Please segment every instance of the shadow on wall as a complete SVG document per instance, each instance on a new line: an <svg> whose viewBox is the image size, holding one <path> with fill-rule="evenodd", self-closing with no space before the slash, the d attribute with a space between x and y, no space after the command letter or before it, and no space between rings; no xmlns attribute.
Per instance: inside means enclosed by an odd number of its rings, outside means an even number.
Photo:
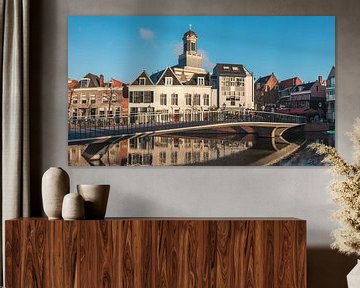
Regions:
<svg viewBox="0 0 360 288"><path fill-rule="evenodd" d="M311 248L307 250L307 261L308 265L307 269L308 283L308 288L347 288L346 276L352 269L356 264L356 256L348 256L327 248L323 248L315 249Z"/></svg>

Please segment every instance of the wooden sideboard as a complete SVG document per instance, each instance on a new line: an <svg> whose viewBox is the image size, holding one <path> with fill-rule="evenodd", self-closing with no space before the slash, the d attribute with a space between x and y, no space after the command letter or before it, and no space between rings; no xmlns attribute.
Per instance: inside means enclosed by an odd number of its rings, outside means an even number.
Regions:
<svg viewBox="0 0 360 288"><path fill-rule="evenodd" d="M6 253L6 287L43 287L47 288L80 287L90 288L111 287L132 287L136 288L151 287L168 287L172 288L197 287L255 288L268 287L301 288L306 287L306 221L292 218L215 218L121 218L101 220L87 220L77 221L49 220L42 218L23 218L5 221Z"/></svg>

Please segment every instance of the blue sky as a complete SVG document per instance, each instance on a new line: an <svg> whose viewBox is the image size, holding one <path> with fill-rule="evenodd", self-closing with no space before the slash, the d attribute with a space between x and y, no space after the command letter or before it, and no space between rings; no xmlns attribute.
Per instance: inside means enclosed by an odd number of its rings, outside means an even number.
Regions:
<svg viewBox="0 0 360 288"><path fill-rule="evenodd" d="M150 74L166 67L177 64L177 56L182 48L182 36L189 28L189 23L198 36L198 49L204 56L204 68L211 72L215 63L236 63L245 65L257 78L274 72L279 80L299 76L304 82L316 80L318 75L327 76L331 68L335 63L335 17L331 16L68 16L68 77L74 79L79 79L89 72L99 75L104 74L106 80L114 78L124 82L132 82L143 68Z"/></svg>

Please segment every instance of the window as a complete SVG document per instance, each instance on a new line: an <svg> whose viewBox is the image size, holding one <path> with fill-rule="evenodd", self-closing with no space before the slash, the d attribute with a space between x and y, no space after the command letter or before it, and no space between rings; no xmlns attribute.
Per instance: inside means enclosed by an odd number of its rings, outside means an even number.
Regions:
<svg viewBox="0 0 360 288"><path fill-rule="evenodd" d="M88 78L84 78L79 81L80 82L79 85L80 83L80 88L87 88L89 87L90 79Z"/></svg>
<svg viewBox="0 0 360 288"><path fill-rule="evenodd" d="M81 98L81 104L82 104L86 105L87 103L87 99L86 95L82 95Z"/></svg>
<svg viewBox="0 0 360 288"><path fill-rule="evenodd" d="M90 104L95 104L96 102L96 96L94 95L90 95Z"/></svg>
<svg viewBox="0 0 360 288"><path fill-rule="evenodd" d="M145 85L146 83L146 78L144 77L140 77L139 80L139 85Z"/></svg>
<svg viewBox="0 0 360 288"><path fill-rule="evenodd" d="M173 151L175 152L171 152L171 164L177 164L178 160L178 155L177 151Z"/></svg>
<svg viewBox="0 0 360 288"><path fill-rule="evenodd" d="M108 117L112 117L113 116L113 112L111 108L110 110L107 111L107 115Z"/></svg>
<svg viewBox="0 0 360 288"><path fill-rule="evenodd" d="M204 85L205 81L204 82L204 77L198 77L198 85Z"/></svg>
<svg viewBox="0 0 360 288"><path fill-rule="evenodd" d="M178 105L178 94L173 93L171 96L171 105Z"/></svg>
<svg viewBox="0 0 360 288"><path fill-rule="evenodd" d="M142 103L143 101L143 96L144 92L142 91L134 91L133 98L133 103Z"/></svg>
<svg viewBox="0 0 360 288"><path fill-rule="evenodd" d="M113 95L112 93L111 101L113 102L117 102L118 100L118 95L114 93Z"/></svg>
<svg viewBox="0 0 360 288"><path fill-rule="evenodd" d="M108 99L109 101L108 96L107 94L103 94L102 101L102 103L108 103Z"/></svg>
<svg viewBox="0 0 360 288"><path fill-rule="evenodd" d="M200 94L194 94L193 105L200 105Z"/></svg>
<svg viewBox="0 0 360 288"><path fill-rule="evenodd" d="M163 152L163 151L159 153L159 160L160 164L165 164L166 162L166 152Z"/></svg>
<svg viewBox="0 0 360 288"><path fill-rule="evenodd" d="M77 104L78 102L78 97L79 96L75 95L72 100L72 104Z"/></svg>
<svg viewBox="0 0 360 288"><path fill-rule="evenodd" d="M203 102L204 106L209 106L209 94L204 94L203 97Z"/></svg>
<svg viewBox="0 0 360 288"><path fill-rule="evenodd" d="M171 77L165 77L165 85L173 85L173 78Z"/></svg>
<svg viewBox="0 0 360 288"><path fill-rule="evenodd" d="M228 66L223 66L224 71L225 70L229 70L231 68Z"/></svg>
<svg viewBox="0 0 360 288"><path fill-rule="evenodd" d="M232 69L234 71L238 71L239 70L237 66L233 66Z"/></svg>
<svg viewBox="0 0 360 288"><path fill-rule="evenodd" d="M105 117L105 113L104 109L100 109L102 110L99 110L99 115L101 118Z"/></svg>
<svg viewBox="0 0 360 288"><path fill-rule="evenodd" d="M144 103L153 103L153 91L144 91Z"/></svg>
<svg viewBox="0 0 360 288"><path fill-rule="evenodd" d="M185 94L186 105L191 105L191 94L187 94L189 93Z"/></svg>
<svg viewBox="0 0 360 288"><path fill-rule="evenodd" d="M160 97L160 105L165 105L166 107L167 103L167 95L165 94L161 94Z"/></svg>

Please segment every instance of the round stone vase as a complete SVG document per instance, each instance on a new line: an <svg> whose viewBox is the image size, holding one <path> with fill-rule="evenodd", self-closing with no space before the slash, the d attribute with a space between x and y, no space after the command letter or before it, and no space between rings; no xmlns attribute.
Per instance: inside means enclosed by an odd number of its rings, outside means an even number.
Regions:
<svg viewBox="0 0 360 288"><path fill-rule="evenodd" d="M51 167L43 174L42 181L42 192L43 208L45 213L49 219L61 219L62 207L63 199L65 195L69 193L69 185L70 183L68 174L62 168L56 167Z"/></svg>
<svg viewBox="0 0 360 288"><path fill-rule="evenodd" d="M110 185L93 185L81 184L77 185L77 189L78 193L82 196L85 202L85 219L104 219L106 212L107 205L109 194L110 189Z"/></svg>
<svg viewBox="0 0 360 288"><path fill-rule="evenodd" d="M62 216L64 220L79 220L84 219L85 214L84 209L84 201L81 195L75 192L76 193L70 193L64 196L62 207Z"/></svg>

